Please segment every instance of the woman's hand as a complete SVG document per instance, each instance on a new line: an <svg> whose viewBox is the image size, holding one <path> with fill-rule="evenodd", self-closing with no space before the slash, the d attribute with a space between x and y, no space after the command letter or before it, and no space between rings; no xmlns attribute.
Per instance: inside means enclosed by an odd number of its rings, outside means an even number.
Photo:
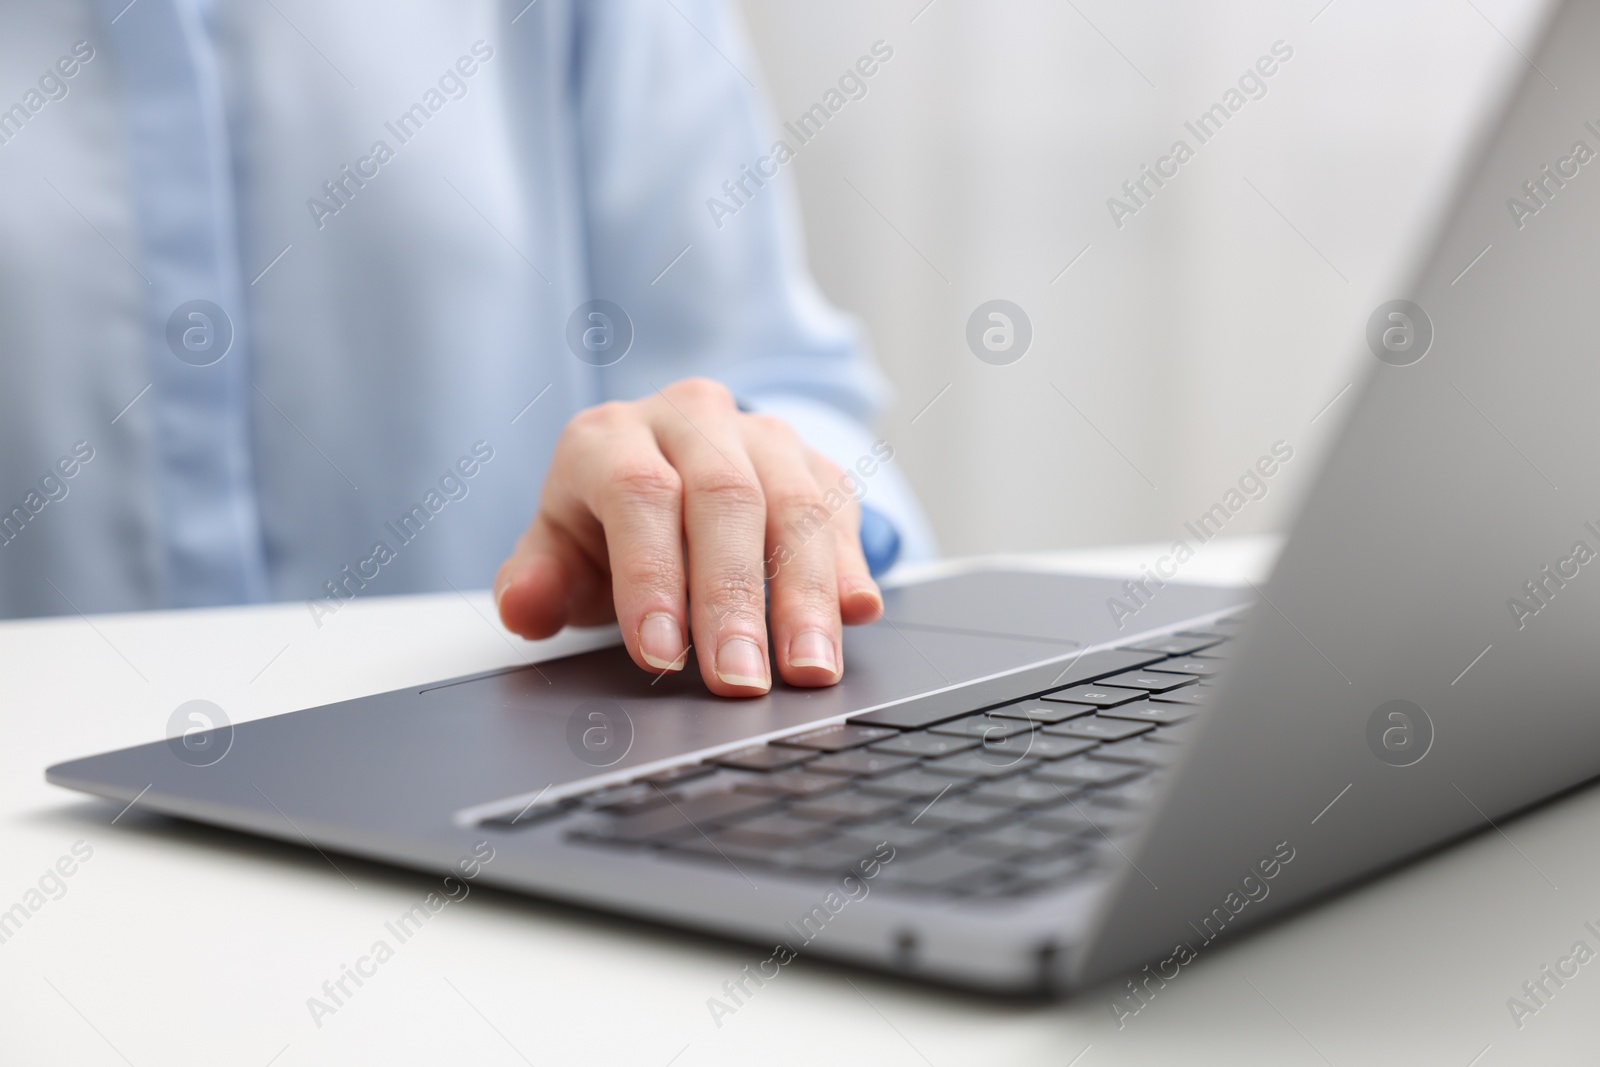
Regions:
<svg viewBox="0 0 1600 1067"><path fill-rule="evenodd" d="M830 495L845 502L830 509L823 493L844 483L843 472L805 446L781 419L741 412L727 389L714 381L688 378L637 402L608 402L576 414L559 439L536 516L498 572L494 592L506 627L529 639L550 636L566 624L593 625L617 618L634 663L655 674L682 670L692 640L705 684L723 696L759 696L771 687L765 593L770 582L773 653L782 679L796 686L831 686L843 675L841 625L871 622L882 615L882 599L860 548L858 503L847 492Z"/></svg>

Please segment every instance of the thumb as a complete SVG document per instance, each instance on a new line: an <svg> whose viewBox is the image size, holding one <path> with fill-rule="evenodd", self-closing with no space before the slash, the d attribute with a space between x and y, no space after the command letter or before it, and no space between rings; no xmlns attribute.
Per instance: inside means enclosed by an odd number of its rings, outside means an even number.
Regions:
<svg viewBox="0 0 1600 1067"><path fill-rule="evenodd" d="M534 640L550 636L569 623L587 624L600 622L589 608L600 593L602 603L609 603L608 582L569 534L552 524L542 512L535 518L497 572L493 590L501 621L510 631Z"/></svg>

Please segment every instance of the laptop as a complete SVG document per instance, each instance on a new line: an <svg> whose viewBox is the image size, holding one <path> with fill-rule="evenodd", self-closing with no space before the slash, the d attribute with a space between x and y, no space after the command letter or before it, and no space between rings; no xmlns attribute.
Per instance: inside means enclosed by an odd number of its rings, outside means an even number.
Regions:
<svg viewBox="0 0 1600 1067"><path fill-rule="evenodd" d="M1172 559L1129 581L979 567L887 590L885 619L847 632L843 683L733 702L708 695L693 668L656 680L635 668L620 647L358 699L62 763L47 770L51 782L150 810L337 853L346 853L747 941L769 955L741 981L759 983L798 955L834 958L931 981L1009 993L1052 994L1112 980L1128 1005L1240 933L1500 821L1600 775L1600 445L1593 426L1600 381L1600 67L1600 4L1554 4L1539 44L1448 201L1412 280L1366 324L1360 378L1330 413L1343 424L1267 583L1230 589L1187 583Z"/></svg>

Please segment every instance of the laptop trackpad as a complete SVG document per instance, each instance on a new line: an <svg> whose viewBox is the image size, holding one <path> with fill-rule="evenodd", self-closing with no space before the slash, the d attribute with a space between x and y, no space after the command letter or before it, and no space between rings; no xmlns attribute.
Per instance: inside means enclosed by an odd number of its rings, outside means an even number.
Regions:
<svg viewBox="0 0 1600 1067"><path fill-rule="evenodd" d="M205 819L209 813L260 809L263 793L293 820L408 836L460 810L780 731L1072 654L1085 645L1128 640L1140 631L1173 624L1240 602L1238 590L1168 584L1119 632L1105 603L1123 594L1121 581L1055 575L986 571L886 592L886 620L845 631L845 680L825 689L795 689L779 683L768 696L741 701L712 697L705 689L692 660L682 673L657 679L634 666L620 646L484 677L368 697L236 725L226 760L201 768L175 759L164 741L72 762L52 769L53 780L93 791L110 785L130 794L147 788L164 809ZM598 725L610 736L585 733Z"/></svg>
<svg viewBox="0 0 1600 1067"><path fill-rule="evenodd" d="M885 621L845 630L845 678L837 687L801 690L778 683L768 696L746 700L717 699L705 690L693 661L678 675L656 679L636 669L620 646L541 665L541 671L524 670L431 690L422 699L431 720L457 726L439 745L470 744L472 760L513 795L787 729L1072 654L1088 645L1127 640L1139 631L1169 625L1240 602L1238 590L1168 584L1119 630L1106 601L1127 596L1119 580L1022 572L979 572L887 591ZM495 799L496 790L479 788L471 804Z"/></svg>

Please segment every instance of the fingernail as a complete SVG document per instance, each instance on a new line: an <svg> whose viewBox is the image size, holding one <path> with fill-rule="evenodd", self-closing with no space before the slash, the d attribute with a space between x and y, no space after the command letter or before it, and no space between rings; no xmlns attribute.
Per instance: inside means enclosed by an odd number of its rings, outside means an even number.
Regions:
<svg viewBox="0 0 1600 1067"><path fill-rule="evenodd" d="M675 619L664 613L654 613L643 619L638 632L638 641L641 655L648 665L658 670L671 671L680 670L683 666L685 648L679 625Z"/></svg>
<svg viewBox="0 0 1600 1067"><path fill-rule="evenodd" d="M883 600L881 592L874 581L870 579L863 581L853 580L848 578L844 580L852 594L870 599L878 610L883 610Z"/></svg>
<svg viewBox="0 0 1600 1067"><path fill-rule="evenodd" d="M766 690L770 687L770 679L764 650L748 637L734 636L723 640L717 650L716 673L719 679L727 685L754 688Z"/></svg>
<svg viewBox="0 0 1600 1067"><path fill-rule="evenodd" d="M518 570L505 570L498 574L493 590L493 597L497 610L508 587L515 582L522 572Z"/></svg>
<svg viewBox="0 0 1600 1067"><path fill-rule="evenodd" d="M797 634L791 639L789 650L790 666L820 668L834 674L837 670L837 662L833 640L825 633L818 630L808 630Z"/></svg>

